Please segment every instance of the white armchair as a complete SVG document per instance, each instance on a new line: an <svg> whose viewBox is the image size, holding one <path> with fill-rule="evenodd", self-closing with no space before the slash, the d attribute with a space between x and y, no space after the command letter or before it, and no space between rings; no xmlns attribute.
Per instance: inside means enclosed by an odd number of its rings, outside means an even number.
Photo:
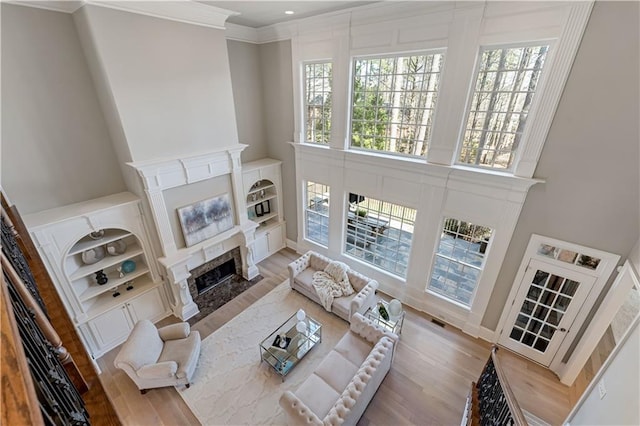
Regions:
<svg viewBox="0 0 640 426"><path fill-rule="evenodd" d="M134 382L143 395L147 389L167 386L184 385L188 388L196 366L200 352L201 339L198 331L191 331L188 323L180 323L167 326L157 329L149 320L140 320L134 327L127 340L123 345L114 362L115 366L123 370Z"/></svg>

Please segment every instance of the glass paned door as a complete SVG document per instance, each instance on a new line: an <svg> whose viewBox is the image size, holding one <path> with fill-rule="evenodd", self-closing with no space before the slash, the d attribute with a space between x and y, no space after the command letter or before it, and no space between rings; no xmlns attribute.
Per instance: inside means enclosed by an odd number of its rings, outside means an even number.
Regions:
<svg viewBox="0 0 640 426"><path fill-rule="evenodd" d="M499 340L500 344L546 366L550 364L596 280L594 277L531 259L522 281Z"/></svg>

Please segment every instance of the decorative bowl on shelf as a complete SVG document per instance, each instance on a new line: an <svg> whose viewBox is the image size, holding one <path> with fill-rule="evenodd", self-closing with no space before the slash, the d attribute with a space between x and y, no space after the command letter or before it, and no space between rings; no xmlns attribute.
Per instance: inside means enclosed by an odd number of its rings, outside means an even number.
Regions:
<svg viewBox="0 0 640 426"><path fill-rule="evenodd" d="M90 238L94 240L98 240L102 238L103 238L105 232L104 229L100 229L100 230L92 232L89 235Z"/></svg>
<svg viewBox="0 0 640 426"><path fill-rule="evenodd" d="M107 244L106 247L107 253L112 256L116 256L124 253L126 250L127 245L126 244L122 239L114 241L113 241Z"/></svg>
<svg viewBox="0 0 640 426"><path fill-rule="evenodd" d="M105 250L103 246L99 246L82 252L81 259L84 264L89 265L96 263L101 260L105 257Z"/></svg>

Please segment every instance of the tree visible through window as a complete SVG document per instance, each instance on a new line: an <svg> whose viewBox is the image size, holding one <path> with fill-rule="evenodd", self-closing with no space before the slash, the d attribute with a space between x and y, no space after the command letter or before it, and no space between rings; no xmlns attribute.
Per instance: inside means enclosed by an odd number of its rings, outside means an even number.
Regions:
<svg viewBox="0 0 640 426"><path fill-rule="evenodd" d="M324 246L328 246L329 207L329 186L308 181L306 187L305 225L306 238Z"/></svg>
<svg viewBox="0 0 640 426"><path fill-rule="evenodd" d="M460 151L459 159L460 163L506 169L511 169L516 151L519 147L533 98L538 85L549 45L485 50L481 54L475 88L469 107L469 112Z"/></svg>
<svg viewBox="0 0 640 426"><path fill-rule="evenodd" d="M470 307L483 266L487 249L493 230L490 228L451 218L446 218L443 228L428 289L445 297Z"/></svg>
<svg viewBox="0 0 640 426"><path fill-rule="evenodd" d="M442 53L356 59L354 64L351 127L351 146L361 148L420 156L426 155L430 138L439 85L439 78L444 58Z"/></svg>
<svg viewBox="0 0 640 426"><path fill-rule="evenodd" d="M304 65L305 87L305 142L312 142L324 144L328 144L330 139L331 121L332 64L329 62L323 62L319 63L309 63Z"/></svg>

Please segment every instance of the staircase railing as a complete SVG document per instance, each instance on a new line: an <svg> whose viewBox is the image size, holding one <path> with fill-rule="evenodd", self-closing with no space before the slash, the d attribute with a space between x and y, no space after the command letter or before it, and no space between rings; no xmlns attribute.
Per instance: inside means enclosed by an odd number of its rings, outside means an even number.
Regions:
<svg viewBox="0 0 640 426"><path fill-rule="evenodd" d="M498 346L493 346L490 356L477 382L472 383L472 387L466 406L462 425L504 425L527 426L527 422L524 415L517 402L498 360L497 354Z"/></svg>

